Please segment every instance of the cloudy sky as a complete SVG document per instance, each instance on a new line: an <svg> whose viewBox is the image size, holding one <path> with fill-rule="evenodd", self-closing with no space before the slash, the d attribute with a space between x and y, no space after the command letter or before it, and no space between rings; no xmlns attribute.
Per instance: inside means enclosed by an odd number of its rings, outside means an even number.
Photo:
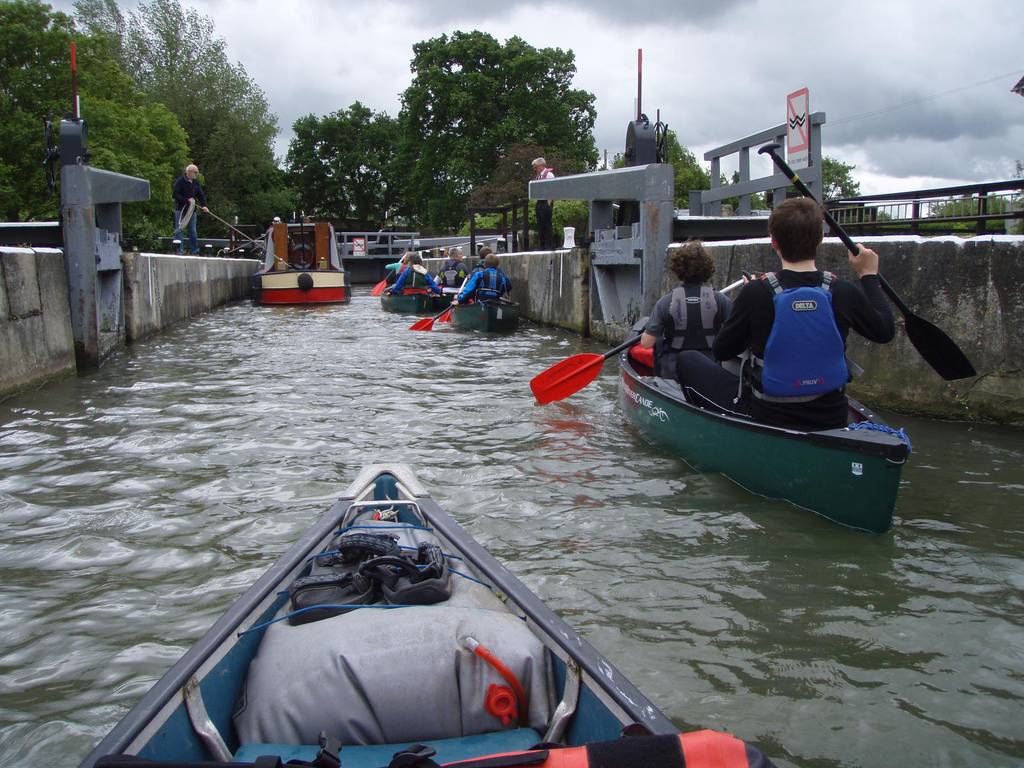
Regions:
<svg viewBox="0 0 1024 768"><path fill-rule="evenodd" d="M823 153L857 165L854 174L866 194L1010 178L1017 160L1024 162L1024 98L1010 90L1024 74L1024 0L863 0L847 3L806 0L651 0L639 4L612 0L500 0L183 0L212 19L228 50L264 91L280 124L279 153L286 151L292 122L304 114L324 115L359 100L374 110L397 116L401 93L411 81L409 66L413 43L457 30L483 30L502 41L515 34L534 46L574 50L577 67L575 85L596 95L598 147L612 155L623 150L626 126L634 112L637 48L643 48L643 109L653 118L656 110L699 159L706 150L784 122L786 94L808 86L811 112L824 111ZM755 164L754 175L768 171ZM135 4L121 0L123 10Z"/></svg>

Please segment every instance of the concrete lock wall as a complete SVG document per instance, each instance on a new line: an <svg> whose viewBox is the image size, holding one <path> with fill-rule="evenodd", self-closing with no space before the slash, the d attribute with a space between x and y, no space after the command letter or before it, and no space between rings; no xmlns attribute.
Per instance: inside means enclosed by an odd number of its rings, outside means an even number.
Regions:
<svg viewBox="0 0 1024 768"><path fill-rule="evenodd" d="M53 249L0 248L0 397L72 373L76 370L75 356L69 309L67 284L62 251Z"/></svg>
<svg viewBox="0 0 1024 768"><path fill-rule="evenodd" d="M227 302L248 297L251 293L251 277L258 269L259 261L250 259L213 259L204 257L127 253L122 257L124 271L126 336L129 342L141 340L175 323L195 316Z"/></svg>
<svg viewBox="0 0 1024 768"><path fill-rule="evenodd" d="M77 371L63 251L56 249L0 248L0 398L20 390ZM124 288L126 339L130 342L140 340L182 320L195 316L227 302L248 297L251 292L251 277L260 263L250 259L217 259L132 253L122 255Z"/></svg>

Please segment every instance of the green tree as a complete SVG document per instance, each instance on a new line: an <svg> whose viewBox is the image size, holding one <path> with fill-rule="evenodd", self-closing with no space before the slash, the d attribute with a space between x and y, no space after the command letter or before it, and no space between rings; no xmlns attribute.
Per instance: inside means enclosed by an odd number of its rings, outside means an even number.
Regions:
<svg viewBox="0 0 1024 768"><path fill-rule="evenodd" d="M852 173L857 166L845 163L832 157L824 156L822 160L822 179L823 195L822 199L826 201L860 196L860 184L853 179Z"/></svg>
<svg viewBox="0 0 1024 768"><path fill-rule="evenodd" d="M150 0L122 17L111 0L81 0L77 7L84 26L118 41L117 50L134 82L151 98L165 105L177 118L187 135L190 160L200 167L211 210L226 220L235 215L247 221L262 222L293 207L294 193L287 186L272 152L277 130L276 118L269 110L265 96L240 64L229 61L224 40L216 36L213 21L175 0ZM169 187L181 168L161 182Z"/></svg>
<svg viewBox="0 0 1024 768"><path fill-rule="evenodd" d="M88 144L93 166L144 178L151 182L151 201L127 204L124 208L123 229L126 240L143 247L153 247L156 233L170 228L170 191L161 186L167 174L182 163L187 151L183 132L170 111L146 98L121 69L107 37L77 34L71 18L33 0L0 3L0 117L5 127L5 140L0 146L0 214L3 218L24 220L56 218L60 199L46 186L42 162L42 125L44 117L57 120L71 112L70 42L77 42L80 104L89 129Z"/></svg>
<svg viewBox="0 0 1024 768"><path fill-rule="evenodd" d="M290 181L299 191L298 204L306 212L317 217L334 219L356 228L375 227L388 219L395 202L395 190L390 181L397 147L396 120L383 113L375 113L357 101L348 108L320 118L310 114L299 119L292 125L295 135L290 144L287 159Z"/></svg>
<svg viewBox="0 0 1024 768"><path fill-rule="evenodd" d="M665 139L665 160L674 167L674 179L675 189L674 196L676 208L689 209L689 191L708 189L710 185L709 173L700 165L691 151L680 143L674 131L667 129Z"/></svg>
<svg viewBox="0 0 1024 768"><path fill-rule="evenodd" d="M592 168L598 156L592 133L596 116L593 94L571 87L575 72L574 53L553 48L537 49L515 36L503 44L487 33L460 31L415 44L411 66L413 81L403 94L399 123L400 144L397 168L401 174L404 213L428 228L453 229L464 219L466 203L472 190L489 181L498 162L515 145L532 144L545 148L545 158L561 157L579 167Z"/></svg>
<svg viewBox="0 0 1024 768"><path fill-rule="evenodd" d="M52 12L43 4L26 0L0 3L0 122L3 126L4 139L0 144L0 215L5 220L26 220L56 217L57 201L47 188L41 160L43 147L43 120L48 117L59 118L70 111L71 99L69 60L69 45L73 38L73 23L67 15Z"/></svg>

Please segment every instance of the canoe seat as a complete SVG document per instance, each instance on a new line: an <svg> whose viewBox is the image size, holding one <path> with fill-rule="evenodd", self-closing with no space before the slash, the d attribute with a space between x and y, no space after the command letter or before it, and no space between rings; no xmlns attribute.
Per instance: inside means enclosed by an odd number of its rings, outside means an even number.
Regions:
<svg viewBox="0 0 1024 768"><path fill-rule="evenodd" d="M540 742L542 738L538 732L530 728L520 728L511 730L463 737L421 742L436 750L437 754L433 759L439 763L453 762L485 755L526 750ZM411 745L405 742L396 744L343 746L340 755L343 768L379 768L388 764L395 753ZM241 745L233 757L234 762L254 762L259 756L279 756L283 762L295 759L309 762L313 760L319 749L318 745L254 744Z"/></svg>

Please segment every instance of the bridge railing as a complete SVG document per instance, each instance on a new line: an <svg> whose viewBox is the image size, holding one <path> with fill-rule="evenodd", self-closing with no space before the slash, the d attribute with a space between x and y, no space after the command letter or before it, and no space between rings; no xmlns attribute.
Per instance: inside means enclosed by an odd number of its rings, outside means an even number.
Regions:
<svg viewBox="0 0 1024 768"><path fill-rule="evenodd" d="M776 142L785 146L786 127L784 123L707 151L703 156L705 161L710 161L710 190L690 191L690 216L722 216L722 201L734 197L739 197L738 215L751 215L751 195L772 190L774 200L784 200L786 188L790 185L789 178L773 169L772 175L756 179L750 178L750 151L770 142ZM800 177L818 200L822 200L821 126L827 121L824 111L810 114L810 167L797 171ZM737 183L723 184L721 180L721 160L734 154L738 154L739 170L739 179Z"/></svg>
<svg viewBox="0 0 1024 768"><path fill-rule="evenodd" d="M343 259L360 258L385 258L397 261L402 255L408 246L409 240L418 237L419 232L375 231L336 231L340 254ZM355 242L361 238L366 252L360 256L354 256L354 248Z"/></svg>
<svg viewBox="0 0 1024 768"><path fill-rule="evenodd" d="M861 234L948 234L973 230L977 235L1009 232L1024 233L1024 179L1003 181L829 200L826 205L839 224Z"/></svg>

